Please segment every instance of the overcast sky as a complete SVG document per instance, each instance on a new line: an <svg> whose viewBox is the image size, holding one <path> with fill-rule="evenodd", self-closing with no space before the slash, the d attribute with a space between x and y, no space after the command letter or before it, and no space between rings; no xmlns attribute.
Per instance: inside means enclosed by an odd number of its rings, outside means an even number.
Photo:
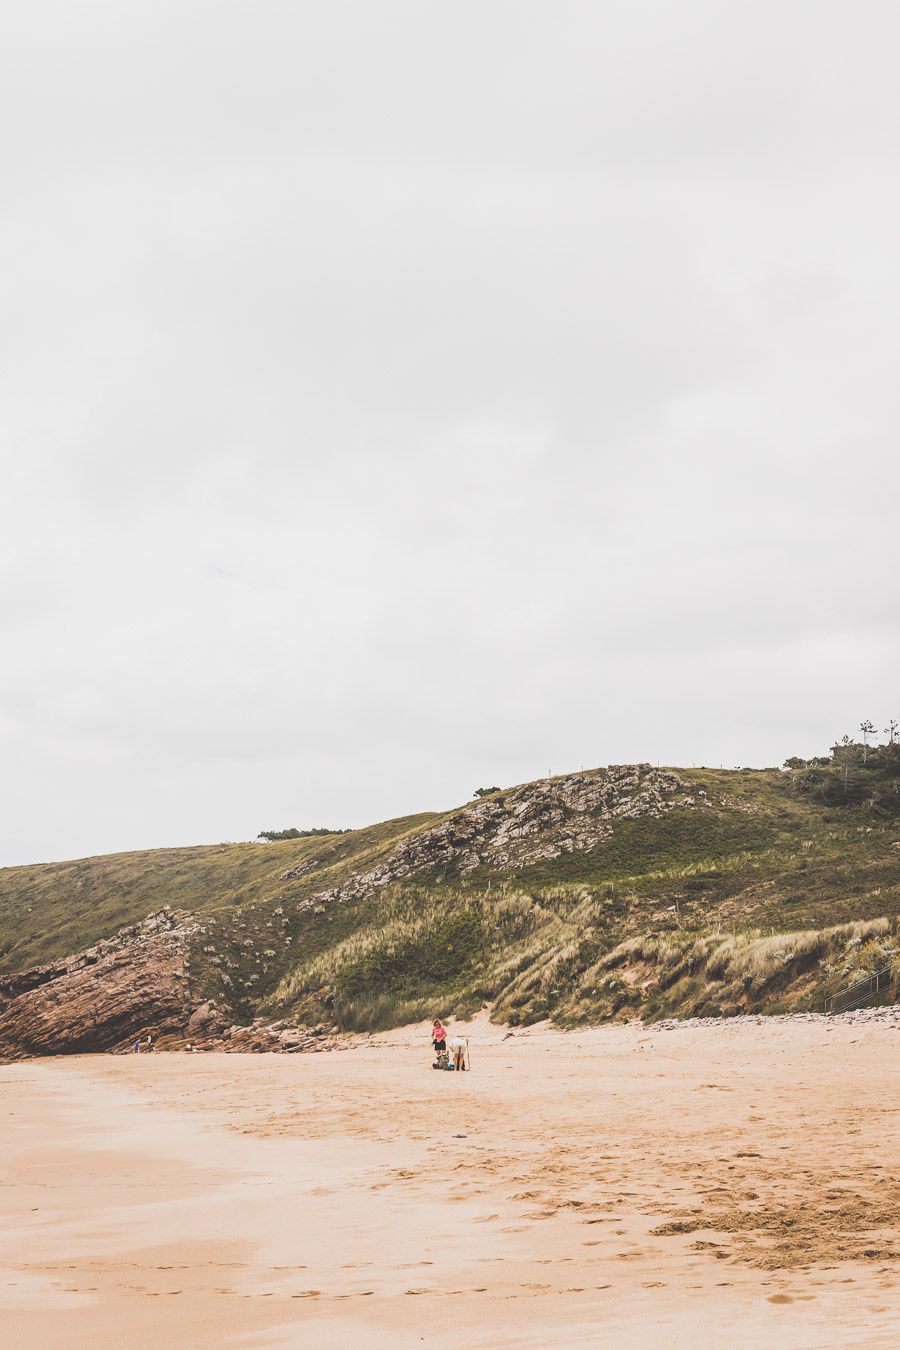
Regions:
<svg viewBox="0 0 900 1350"><path fill-rule="evenodd" d="M247 838L268 827L348 826L465 801L474 789L615 761L774 765L793 753L818 753L862 719L900 716L897 333L900 328L900 88L896 76L900 13L894 0L587 0L583 3L210 0L6 0L0 11L0 595L0 865L141 847Z"/></svg>

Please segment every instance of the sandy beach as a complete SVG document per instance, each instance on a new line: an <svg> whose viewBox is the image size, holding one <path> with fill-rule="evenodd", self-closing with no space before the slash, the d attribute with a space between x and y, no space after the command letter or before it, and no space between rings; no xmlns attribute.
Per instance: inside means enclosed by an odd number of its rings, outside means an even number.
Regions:
<svg viewBox="0 0 900 1350"><path fill-rule="evenodd" d="M714 1346L893 1347L900 1322L900 1152L897 1099L897 1024L773 1020L665 1030L628 1026L565 1034L538 1027L509 1036L482 1021L471 1028L472 1073L433 1073L427 1037L420 1030L389 1033L349 1051L308 1055L95 1056L30 1062L0 1067L0 1135L3 1163L0 1239L0 1345L20 1350L36 1347L392 1347Z"/></svg>

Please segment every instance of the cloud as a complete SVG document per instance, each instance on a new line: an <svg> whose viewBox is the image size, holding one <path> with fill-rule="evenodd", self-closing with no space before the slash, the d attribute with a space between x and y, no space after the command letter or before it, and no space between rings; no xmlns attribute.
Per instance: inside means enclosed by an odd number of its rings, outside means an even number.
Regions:
<svg viewBox="0 0 900 1350"><path fill-rule="evenodd" d="M8 770L0 798L0 864L154 844L253 836L264 824L352 824L460 801L481 781L511 782L570 767L635 759L762 764L821 749L864 716L889 717L898 651L894 334L900 316L894 154L900 100L890 64L899 26L894 6L820 4L536 5L335 4L318 14L286 3L61 5L6 5L0 74L4 177L0 430L4 496L0 588L6 642L0 669L0 750Z"/></svg>

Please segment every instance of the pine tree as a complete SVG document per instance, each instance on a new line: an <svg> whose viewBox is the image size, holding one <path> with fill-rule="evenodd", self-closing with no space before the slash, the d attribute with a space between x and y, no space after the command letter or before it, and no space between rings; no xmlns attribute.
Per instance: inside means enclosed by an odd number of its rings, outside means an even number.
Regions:
<svg viewBox="0 0 900 1350"><path fill-rule="evenodd" d="M860 723L859 729L862 734L863 742L863 763L867 763L868 737L876 734L876 729L871 720L868 719Z"/></svg>

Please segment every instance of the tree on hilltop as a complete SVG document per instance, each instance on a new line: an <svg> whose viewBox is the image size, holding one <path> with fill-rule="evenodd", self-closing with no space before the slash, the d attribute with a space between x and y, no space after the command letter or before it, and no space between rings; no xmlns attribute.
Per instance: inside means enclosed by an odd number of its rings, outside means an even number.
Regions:
<svg viewBox="0 0 900 1350"><path fill-rule="evenodd" d="M305 830L300 830L294 827L281 830L265 830L259 833L257 838L266 840L268 842L333 835L349 832L349 830L324 828L316 828Z"/></svg>
<svg viewBox="0 0 900 1350"><path fill-rule="evenodd" d="M849 735L845 734L841 739L840 743L833 748L834 758L841 768L843 779L843 787L844 797L848 795L851 771L855 768L858 761L857 751L858 747Z"/></svg>
<svg viewBox="0 0 900 1350"><path fill-rule="evenodd" d="M833 745L829 759L815 758L804 761L794 757L786 762L786 768L792 771L794 789L827 806L855 809L863 808L873 816L883 818L896 818L900 812L900 728L896 720L892 719L884 734L889 738L885 744L871 743L877 732L871 720L862 721L859 728L863 738L859 743L847 734Z"/></svg>

